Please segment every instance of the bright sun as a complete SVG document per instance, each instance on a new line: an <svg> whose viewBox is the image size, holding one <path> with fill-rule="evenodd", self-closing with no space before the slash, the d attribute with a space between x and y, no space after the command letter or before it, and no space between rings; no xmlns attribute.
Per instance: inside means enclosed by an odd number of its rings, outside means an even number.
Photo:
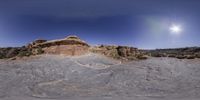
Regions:
<svg viewBox="0 0 200 100"><path fill-rule="evenodd" d="M182 32L181 26L177 25L173 25L170 27L170 31L175 34L180 34L181 30Z"/></svg>

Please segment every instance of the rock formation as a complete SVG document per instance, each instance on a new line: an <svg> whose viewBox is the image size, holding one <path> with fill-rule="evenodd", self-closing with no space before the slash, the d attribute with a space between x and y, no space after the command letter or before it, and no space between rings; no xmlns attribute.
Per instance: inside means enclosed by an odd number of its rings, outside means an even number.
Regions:
<svg viewBox="0 0 200 100"><path fill-rule="evenodd" d="M59 54L71 56L79 55L83 55L83 54L87 53L90 46L87 43L76 36L69 36L63 39L53 40L49 41L43 40L37 40L28 45L27 47L33 49L33 53L34 53L38 52L38 48L39 49L41 48L44 53L49 54Z"/></svg>
<svg viewBox="0 0 200 100"><path fill-rule="evenodd" d="M125 46L112 46L106 45L102 45L100 46L96 46L91 48L90 51L96 53L102 54L106 56L111 57L115 59L128 60L134 60L139 58L140 59L144 59L147 57L145 56L144 58L144 56L137 48Z"/></svg>
<svg viewBox="0 0 200 100"><path fill-rule="evenodd" d="M45 54L56 54L70 56L74 56L83 55L89 52L101 54L112 58L121 60L125 61L129 60L146 59L149 57L171 57L181 59L189 59L200 58L200 47L177 48L175 49L166 49L146 50L141 50L137 48L125 46L106 45L94 46L90 46L84 41L79 38L79 37L73 35L67 37L63 39L52 40L48 41L43 39L39 39L34 41L26 46L20 47L16 47L0 48L0 59L17 57L21 57L34 55Z"/></svg>

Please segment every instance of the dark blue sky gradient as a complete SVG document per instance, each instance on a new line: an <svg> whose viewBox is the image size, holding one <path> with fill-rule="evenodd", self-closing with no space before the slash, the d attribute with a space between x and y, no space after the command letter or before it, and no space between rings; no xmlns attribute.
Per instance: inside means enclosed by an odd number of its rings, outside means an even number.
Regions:
<svg viewBox="0 0 200 100"><path fill-rule="evenodd" d="M69 35L76 35L80 37L91 45L104 44L126 45L141 48L172 48L190 46L200 46L200 1L198 0L0 0L0 47L15 46L21 46L26 44L34 40L39 38L51 40L52 39L63 38ZM182 26L183 31L178 35L171 34L169 30L170 25L174 23Z"/></svg>

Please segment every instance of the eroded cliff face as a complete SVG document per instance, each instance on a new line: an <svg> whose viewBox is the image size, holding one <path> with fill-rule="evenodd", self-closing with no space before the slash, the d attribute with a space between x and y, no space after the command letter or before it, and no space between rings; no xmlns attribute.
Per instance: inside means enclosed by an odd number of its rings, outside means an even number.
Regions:
<svg viewBox="0 0 200 100"><path fill-rule="evenodd" d="M89 52L88 50L88 46L76 45L59 45L55 46L52 46L43 48L44 52L44 53L49 54L57 54L66 55L70 56L83 55Z"/></svg>
<svg viewBox="0 0 200 100"><path fill-rule="evenodd" d="M70 56L82 55L88 53L89 51L89 47L90 47L87 43L76 36L68 36L67 38L55 40L48 41L44 40L37 40L28 45L27 47L32 49L33 53L37 53L37 51L40 47L44 53L47 54L58 54Z"/></svg>

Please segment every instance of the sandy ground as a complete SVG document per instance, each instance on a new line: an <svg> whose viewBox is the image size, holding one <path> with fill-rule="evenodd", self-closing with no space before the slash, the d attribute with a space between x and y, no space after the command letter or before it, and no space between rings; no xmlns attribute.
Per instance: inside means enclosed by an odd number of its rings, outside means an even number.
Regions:
<svg viewBox="0 0 200 100"><path fill-rule="evenodd" d="M113 60L103 56L95 54L89 54L84 56L74 57L69 57L54 55L44 55L26 58L15 60L0 60L0 100L200 100L200 59L195 59L189 60L187 59L183 60L172 58L150 58L146 60L128 62L126 63L122 63L119 61Z"/></svg>

